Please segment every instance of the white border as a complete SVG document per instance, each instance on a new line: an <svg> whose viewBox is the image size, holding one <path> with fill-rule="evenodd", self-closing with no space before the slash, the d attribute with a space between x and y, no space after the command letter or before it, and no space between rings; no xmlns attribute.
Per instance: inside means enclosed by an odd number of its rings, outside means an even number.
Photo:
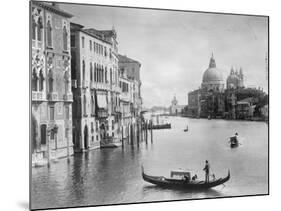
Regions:
<svg viewBox="0 0 281 211"><path fill-rule="evenodd" d="M28 45L29 37L28 33L29 15L29 5L28 1L16 0L11 1L3 1L1 4L1 71L1 113L0 117L1 131L1 150L0 154L1 170L0 176L1 186L1 210L28 210L29 183L28 170L29 110L29 71L28 73L29 63ZM129 6L191 10L216 12L239 13L266 15L270 16L270 89L270 184L270 196L249 197L175 202L147 204L125 205L88 208L68 209L69 210L100 210L104 211L111 210L119 211L140 210L225 210L229 211L246 210L275 210L280 208L280 192L281 188L280 183L281 177L280 152L281 148L280 144L281 140L278 131L280 127L279 119L280 115L280 91L281 67L280 69L281 26L280 22L281 18L280 8L278 1L264 0L260 1L240 0L227 1L219 0L198 0L194 1L166 0L159 1L139 0L132 1L128 0L65 0L69 2L75 2Z"/></svg>

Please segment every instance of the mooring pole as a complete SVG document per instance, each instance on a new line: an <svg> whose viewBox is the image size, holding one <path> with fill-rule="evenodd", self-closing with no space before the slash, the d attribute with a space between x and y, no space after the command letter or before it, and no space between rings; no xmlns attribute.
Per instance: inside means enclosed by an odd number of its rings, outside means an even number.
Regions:
<svg viewBox="0 0 281 211"><path fill-rule="evenodd" d="M151 142L153 142L153 123L151 119L150 125L151 131L150 129L151 135Z"/></svg>
<svg viewBox="0 0 281 211"><path fill-rule="evenodd" d="M122 131L121 137L122 147L124 147L123 133L123 126L121 126L121 133Z"/></svg>

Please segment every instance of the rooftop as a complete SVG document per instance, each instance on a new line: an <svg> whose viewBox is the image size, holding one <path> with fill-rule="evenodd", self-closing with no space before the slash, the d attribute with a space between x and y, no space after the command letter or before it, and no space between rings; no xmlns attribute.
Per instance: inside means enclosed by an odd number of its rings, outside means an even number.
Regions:
<svg viewBox="0 0 281 211"><path fill-rule="evenodd" d="M42 8L50 11L65 17L68 18L74 17L73 16L73 15L60 9L57 3L51 3L36 1L32 1L32 4L42 7Z"/></svg>
<svg viewBox="0 0 281 211"><path fill-rule="evenodd" d="M137 61L130 58L125 55L122 55L118 54L118 57L119 63L136 63L140 64L141 63Z"/></svg>

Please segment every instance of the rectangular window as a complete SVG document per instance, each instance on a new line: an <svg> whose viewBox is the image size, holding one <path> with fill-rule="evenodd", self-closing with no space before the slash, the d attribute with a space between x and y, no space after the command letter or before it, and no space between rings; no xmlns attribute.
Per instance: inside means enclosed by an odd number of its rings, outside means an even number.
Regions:
<svg viewBox="0 0 281 211"><path fill-rule="evenodd" d="M69 130L67 127L65 130L65 138L69 139L68 138Z"/></svg>
<svg viewBox="0 0 281 211"><path fill-rule="evenodd" d="M50 120L54 120L55 119L54 116L55 113L54 106L51 106L50 109Z"/></svg>
<svg viewBox="0 0 281 211"><path fill-rule="evenodd" d="M75 47L75 35L71 35L71 47Z"/></svg>
<svg viewBox="0 0 281 211"><path fill-rule="evenodd" d="M92 121L91 123L91 131L93 134L94 130L94 126Z"/></svg>
<svg viewBox="0 0 281 211"><path fill-rule="evenodd" d="M51 130L50 137L51 140L53 140L55 135L54 136L54 132L55 131Z"/></svg>
<svg viewBox="0 0 281 211"><path fill-rule="evenodd" d="M68 121L69 119L69 106L66 106L65 109L65 117Z"/></svg>
<svg viewBox="0 0 281 211"><path fill-rule="evenodd" d="M97 142L99 139L98 138L98 134L96 137Z"/></svg>
<svg viewBox="0 0 281 211"><path fill-rule="evenodd" d="M84 48L85 40L84 36L83 38L82 36L82 48Z"/></svg>
<svg viewBox="0 0 281 211"><path fill-rule="evenodd" d="M92 51L92 41L90 39L89 43L90 51Z"/></svg>

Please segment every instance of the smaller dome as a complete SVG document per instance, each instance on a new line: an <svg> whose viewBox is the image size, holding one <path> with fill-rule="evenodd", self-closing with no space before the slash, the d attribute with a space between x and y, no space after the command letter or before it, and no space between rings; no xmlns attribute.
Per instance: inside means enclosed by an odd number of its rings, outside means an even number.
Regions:
<svg viewBox="0 0 281 211"><path fill-rule="evenodd" d="M227 79L227 83L232 83L230 82L234 83L232 82L238 83L239 81L240 80L238 76L234 74L230 74L232 75L229 75Z"/></svg>

